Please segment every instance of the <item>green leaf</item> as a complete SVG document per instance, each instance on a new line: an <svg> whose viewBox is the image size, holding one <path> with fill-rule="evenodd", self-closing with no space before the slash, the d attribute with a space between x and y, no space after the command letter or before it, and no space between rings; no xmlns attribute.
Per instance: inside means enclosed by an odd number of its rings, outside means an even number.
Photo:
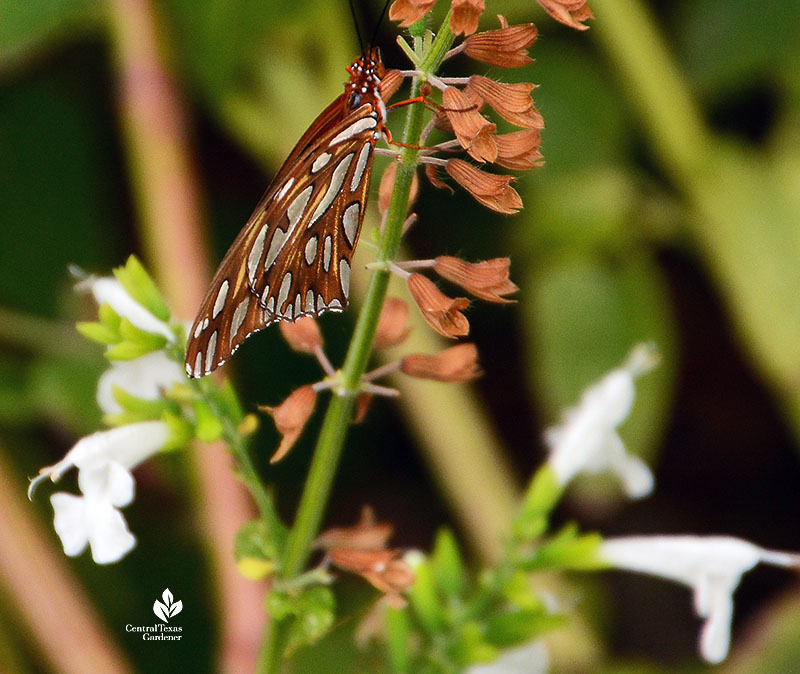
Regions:
<svg viewBox="0 0 800 674"><path fill-rule="evenodd" d="M414 582L408 593L412 605L424 628L431 634L435 634L441 630L444 624L444 617L440 599L437 594L433 571L430 561L424 559L412 565L415 578Z"/></svg>
<svg viewBox="0 0 800 674"><path fill-rule="evenodd" d="M77 331L89 340L105 345L110 345L118 343L121 339L119 333L112 330L100 322L77 322L76 327Z"/></svg>
<svg viewBox="0 0 800 674"><path fill-rule="evenodd" d="M431 559L434 576L438 588L445 597L458 597L464 589L464 571L461 556L453 533L447 529L440 529L437 535Z"/></svg>
<svg viewBox="0 0 800 674"><path fill-rule="evenodd" d="M204 442L214 442L221 437L223 430L222 422L217 417L204 399L196 399L193 404L196 428L196 435L198 439Z"/></svg>
<svg viewBox="0 0 800 674"><path fill-rule="evenodd" d="M113 308L108 303L104 302L98 307L98 318L101 323L110 330L116 333L120 331L121 318Z"/></svg>
<svg viewBox="0 0 800 674"><path fill-rule="evenodd" d="M391 671L395 674L404 674L409 671L409 640L411 632L411 627L408 610L404 609L395 609L386 605L384 612L384 616L386 631L386 643Z"/></svg>
<svg viewBox="0 0 800 674"><path fill-rule="evenodd" d="M566 525L551 539L539 547L531 558L522 563L522 568L529 571L537 569L548 568L580 570L593 570L607 568L608 564L600 559L597 554L603 540L600 534L596 533L581 535L576 524L572 523Z"/></svg>
<svg viewBox="0 0 800 674"><path fill-rule="evenodd" d="M135 327L128 319L123 318L120 323L120 333L123 339L118 343L110 347L105 354L109 360L131 360L151 352L163 349L167 344L166 338L162 335L147 332Z"/></svg>
<svg viewBox="0 0 800 674"><path fill-rule="evenodd" d="M485 636L488 642L497 647L505 648L525 642L546 631L565 624L565 619L561 616L548 614L542 611L520 610L499 615L489 619L485 632Z"/></svg>
<svg viewBox="0 0 800 674"><path fill-rule="evenodd" d="M317 586L309 589L302 593L296 605L296 615L289 633L289 641L287 645L287 653L291 653L298 647L314 643L326 634L334 624L335 616L335 599L332 591L329 587Z"/></svg>
<svg viewBox="0 0 800 674"><path fill-rule="evenodd" d="M543 611L543 606L542 602L538 597L532 587L530 574L518 569L505 580L502 586L502 590L504 597L518 609L522 609L530 611Z"/></svg>
<svg viewBox="0 0 800 674"><path fill-rule="evenodd" d="M535 473L525 494L522 505L512 524L514 535L517 540L533 540L539 536L547 530L549 514L558 501L563 491L555 473L546 462Z"/></svg>
<svg viewBox="0 0 800 674"><path fill-rule="evenodd" d="M185 419L180 415L166 411L162 416L161 420L168 425L170 432L169 438L162 448L162 451L172 451L184 448L194 439L194 427Z"/></svg>
<svg viewBox="0 0 800 674"><path fill-rule="evenodd" d="M124 266L116 268L112 271L130 296L160 320L165 322L169 321L170 315L169 308L153 280L135 256L131 255Z"/></svg>
<svg viewBox="0 0 800 674"><path fill-rule="evenodd" d="M113 385L112 390L113 397L120 406L126 411L137 415L141 421L153 419L160 419L165 411L171 411L177 414L179 410L178 406L170 401L162 398L151 400L140 398L131 394L117 385Z"/></svg>
<svg viewBox="0 0 800 674"><path fill-rule="evenodd" d="M499 653L498 649L487 642L478 623L471 621L461 626L458 636L449 649L449 655L458 665L465 667L472 664L490 662L497 658Z"/></svg>

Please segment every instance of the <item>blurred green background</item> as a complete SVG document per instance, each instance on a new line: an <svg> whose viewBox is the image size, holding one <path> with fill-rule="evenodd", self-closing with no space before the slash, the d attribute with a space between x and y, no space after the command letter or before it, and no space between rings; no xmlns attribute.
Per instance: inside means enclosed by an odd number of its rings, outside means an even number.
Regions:
<svg viewBox="0 0 800 674"><path fill-rule="evenodd" d="M797 459L800 407L800 7L795 0L682 0L640 3L629 0L596 0L591 31L578 33L555 23L531 0L491 1L480 27L495 28L494 13L540 26L531 66L507 73L460 57L447 64L446 75L479 74L540 84L533 97L546 122L542 145L545 167L518 178L526 209L510 218L481 209L461 190L451 196L423 184L408 245L416 258L449 253L473 260L510 255L520 303L504 307L473 304L468 317L486 375L456 394L436 384L427 398L375 404L366 423L352 431L326 519L333 525L352 522L364 502L396 525L395 545L428 548L438 526L449 523L468 541L470 525L420 453L440 421L457 430L449 442L489 429L517 476L501 499L511 499L543 457L541 433L600 374L621 362L635 342L654 339L664 356L659 370L643 379L633 415L621 431L629 447L649 459L658 479L655 495L639 504L623 502L613 484L601 479L577 484L559 513L605 533L729 533L771 548L800 550L800 472ZM114 24L143 2L84 0L1 0L0 13L0 455L9 499L22 500L28 477L60 457L79 437L101 426L93 391L105 360L74 332L73 323L92 314L90 303L72 292L69 263L103 275L134 251L156 266L136 189L137 167L123 130ZM190 156L215 265L237 233L281 160L318 112L337 94L358 46L347 4L325 0L162 0L153 4L163 57L189 118ZM67 565L97 609L103 626L138 672L211 671L221 641L213 575L190 495L203 502L183 456L169 456L139 470L138 499L125 513L141 544L126 560L111 567L95 567L85 555ZM589 624L564 671L697 671L696 628L687 591L648 579L611 574L575 582ZM733 657L721 668L727 672L800 672L800 604L794 579L778 571L758 570L746 578L737 596ZM227 368L248 408L280 401L295 387L318 378L315 363L290 353L275 329L251 338ZM0 671L52 672L9 584L17 582L6 570L0 581ZM317 418L286 462L267 468L278 437L266 423L254 449L286 519L292 516L309 460ZM184 604L184 642L154 646L124 634L125 623L144 624L165 583ZM342 671L351 621L323 645L329 656L302 659L296 671ZM354 317L352 312L321 320L333 362L343 356ZM47 498L41 495L23 510L44 525L45 545L59 551ZM396 29L385 20L377 36L389 67L408 67L395 43ZM374 27L383 3L358 2L360 25ZM360 584L346 581L339 595L347 607L370 594ZM490 499L476 473L473 500ZM14 527L13 511L5 511L3 527ZM477 404L487 411L479 418L467 411Z"/></svg>

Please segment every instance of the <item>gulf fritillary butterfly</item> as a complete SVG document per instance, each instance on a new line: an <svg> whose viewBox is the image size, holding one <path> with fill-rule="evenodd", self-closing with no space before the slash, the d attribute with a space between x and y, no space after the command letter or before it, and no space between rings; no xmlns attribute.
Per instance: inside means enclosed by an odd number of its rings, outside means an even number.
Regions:
<svg viewBox="0 0 800 674"><path fill-rule="evenodd" d="M347 67L350 77L344 92L319 115L294 147L220 264L189 334L185 363L189 377L204 377L224 363L248 337L274 322L346 309L348 299L352 255L358 241L368 194L375 145L385 132L386 108L379 88L385 72L378 49L373 47Z"/></svg>

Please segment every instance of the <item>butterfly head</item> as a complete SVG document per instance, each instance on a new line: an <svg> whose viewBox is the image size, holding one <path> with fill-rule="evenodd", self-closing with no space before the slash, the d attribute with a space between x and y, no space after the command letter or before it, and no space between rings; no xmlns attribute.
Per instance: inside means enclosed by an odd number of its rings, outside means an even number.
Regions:
<svg viewBox="0 0 800 674"><path fill-rule="evenodd" d="M385 71L378 47L373 47L367 52L357 58L347 69L351 79L345 85L346 105L349 110L355 110L365 103L376 104L380 99L379 87Z"/></svg>

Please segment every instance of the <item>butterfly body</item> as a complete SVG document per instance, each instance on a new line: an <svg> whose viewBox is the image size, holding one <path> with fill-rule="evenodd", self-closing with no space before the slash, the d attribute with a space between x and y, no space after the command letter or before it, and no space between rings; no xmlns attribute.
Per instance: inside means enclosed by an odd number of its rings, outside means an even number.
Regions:
<svg viewBox="0 0 800 674"><path fill-rule="evenodd" d="M351 77L344 90L317 118L296 144L219 266L189 334L185 365L189 377L205 376L227 360L248 336L272 323L330 311L343 311L347 306L352 255L358 241L368 194L375 145L385 131L386 110L379 87L384 71L377 48L360 57L347 69Z"/></svg>

